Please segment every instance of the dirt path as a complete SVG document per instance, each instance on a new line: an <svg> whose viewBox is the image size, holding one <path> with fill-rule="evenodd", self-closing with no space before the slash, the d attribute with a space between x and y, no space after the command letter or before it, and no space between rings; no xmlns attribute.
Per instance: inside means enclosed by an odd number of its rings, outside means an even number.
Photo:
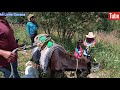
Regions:
<svg viewBox="0 0 120 90"><path fill-rule="evenodd" d="M109 78L111 74L112 73L108 70L102 69L104 70L100 70L96 72L93 72L87 76L90 78Z"/></svg>

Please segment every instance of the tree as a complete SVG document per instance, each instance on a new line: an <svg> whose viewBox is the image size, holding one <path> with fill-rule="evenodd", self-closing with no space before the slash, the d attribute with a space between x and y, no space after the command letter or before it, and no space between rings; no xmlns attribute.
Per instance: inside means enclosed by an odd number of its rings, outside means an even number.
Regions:
<svg viewBox="0 0 120 90"><path fill-rule="evenodd" d="M88 32L93 31L93 32L97 30L98 31L103 30L107 30L111 29L110 23L111 22L107 20L107 12L26 12L26 16L27 15L31 13L35 14L36 20L39 26L43 29L45 33L52 34L54 33L52 32L57 32L60 39L64 42L72 39L74 36L76 32L83 38L86 35L84 34L88 34ZM13 20L21 21L21 18L20 17L16 19L14 18L16 17L11 17L12 21Z"/></svg>

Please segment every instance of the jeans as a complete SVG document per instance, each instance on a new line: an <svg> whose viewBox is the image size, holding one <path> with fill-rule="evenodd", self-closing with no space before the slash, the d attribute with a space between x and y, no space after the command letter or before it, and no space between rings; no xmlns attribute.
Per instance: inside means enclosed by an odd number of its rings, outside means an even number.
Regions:
<svg viewBox="0 0 120 90"><path fill-rule="evenodd" d="M12 62L13 70L13 74L14 72L13 77L16 78L20 78L20 76L19 76L17 68L18 67L17 63L18 65L17 61L13 63ZM11 71L9 69L5 68L0 68L0 70L4 75L5 78L9 78L9 77L11 73ZM10 67L10 66L9 65L9 67Z"/></svg>

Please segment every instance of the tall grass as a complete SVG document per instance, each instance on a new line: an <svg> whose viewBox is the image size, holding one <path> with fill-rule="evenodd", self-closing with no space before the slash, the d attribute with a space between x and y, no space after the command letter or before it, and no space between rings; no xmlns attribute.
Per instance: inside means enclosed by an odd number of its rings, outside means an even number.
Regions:
<svg viewBox="0 0 120 90"><path fill-rule="evenodd" d="M115 31L112 32L108 34L102 33L98 33L96 34L96 38L98 42L96 46L94 51L94 55L97 60L97 61L101 63L103 69L109 70L111 71L111 75L110 73L109 77L120 77L120 72L119 74L120 70L120 40L115 36L117 36L117 32Z"/></svg>

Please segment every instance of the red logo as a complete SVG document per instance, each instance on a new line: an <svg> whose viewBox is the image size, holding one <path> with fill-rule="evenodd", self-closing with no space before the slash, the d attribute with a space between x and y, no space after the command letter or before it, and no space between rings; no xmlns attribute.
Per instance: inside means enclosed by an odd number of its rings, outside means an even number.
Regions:
<svg viewBox="0 0 120 90"><path fill-rule="evenodd" d="M109 12L108 15L108 19L111 20L120 20L120 12Z"/></svg>

